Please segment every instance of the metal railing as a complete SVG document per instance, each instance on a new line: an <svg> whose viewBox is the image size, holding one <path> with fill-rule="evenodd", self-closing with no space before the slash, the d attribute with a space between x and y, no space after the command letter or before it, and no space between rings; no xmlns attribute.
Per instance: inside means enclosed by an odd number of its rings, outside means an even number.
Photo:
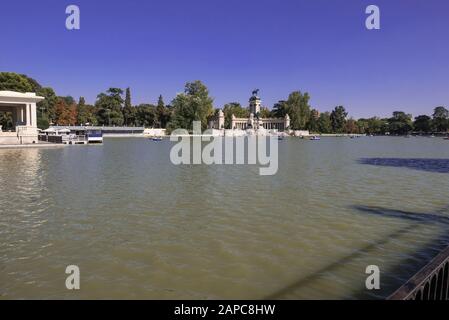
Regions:
<svg viewBox="0 0 449 320"><path fill-rule="evenodd" d="M411 279L388 298L390 300L449 300L449 273L449 247L437 255L430 263L429 263L415 275Z"/></svg>

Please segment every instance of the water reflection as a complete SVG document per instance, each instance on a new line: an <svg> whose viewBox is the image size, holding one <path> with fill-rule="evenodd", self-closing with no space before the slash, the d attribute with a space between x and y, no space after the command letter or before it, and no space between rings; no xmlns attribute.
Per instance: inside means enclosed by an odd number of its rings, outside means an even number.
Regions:
<svg viewBox="0 0 449 320"><path fill-rule="evenodd" d="M417 170L430 172L445 173L449 173L449 159L434 159L412 158L363 158L358 161L360 164L364 164L378 166L401 167Z"/></svg>

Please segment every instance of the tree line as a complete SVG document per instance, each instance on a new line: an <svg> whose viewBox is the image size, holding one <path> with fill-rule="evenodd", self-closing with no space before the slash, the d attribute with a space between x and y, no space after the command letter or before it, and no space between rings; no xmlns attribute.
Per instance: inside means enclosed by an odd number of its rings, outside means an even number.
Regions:
<svg viewBox="0 0 449 320"><path fill-rule="evenodd" d="M156 104L132 104L130 87L124 90L120 88L111 88L97 95L95 103L89 106L82 96L76 101L72 96L57 96L54 90L49 87L43 87L35 80L27 76L14 73L2 72L0 76L0 90L6 90L22 92L35 92L39 95L45 97L44 101L38 103L38 127L44 129L52 124L65 125L136 126L173 129L180 128L191 130L193 121L201 121L203 129L218 115L218 109L215 109L207 87L200 81L189 82L185 85L184 92L178 95L166 106L163 99L160 95ZM294 90L285 100L281 100L274 105L272 109L264 108L255 116L265 118L290 116L291 122L289 130L308 130L314 133L342 133L384 135L382 134L403 135L413 132L420 133L426 133L447 132L449 128L449 111L443 106L436 107L431 116L425 115L419 115L413 119L412 115L401 111L396 111L388 118L377 117L356 119L350 118L344 106L337 106L330 112L320 112L311 106L309 94ZM222 109L225 116L225 128L231 129L232 114L239 118L249 117L249 110L236 101L224 105ZM4 128L13 127L11 115L3 114L0 117L0 123Z"/></svg>

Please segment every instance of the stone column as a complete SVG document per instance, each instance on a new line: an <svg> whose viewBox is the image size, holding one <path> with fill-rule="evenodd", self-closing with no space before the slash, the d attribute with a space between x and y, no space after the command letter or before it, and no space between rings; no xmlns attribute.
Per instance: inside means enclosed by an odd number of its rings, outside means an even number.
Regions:
<svg viewBox="0 0 449 320"><path fill-rule="evenodd" d="M31 126L31 106L30 104L26 104L26 125L27 127Z"/></svg>
<svg viewBox="0 0 449 320"><path fill-rule="evenodd" d="M21 125L23 125L25 120L25 105L21 105L19 109L20 109L20 119L19 117Z"/></svg>
<svg viewBox="0 0 449 320"><path fill-rule="evenodd" d="M37 116L36 107L36 103L32 103L31 105L30 103L30 125L33 127L37 127Z"/></svg>
<svg viewBox="0 0 449 320"><path fill-rule="evenodd" d="M288 114L286 114L284 121L284 130L285 130L289 129L290 125L290 118Z"/></svg>
<svg viewBox="0 0 449 320"><path fill-rule="evenodd" d="M21 118L21 107L17 107L16 110L16 123L15 121L14 126L18 126L16 125L22 121Z"/></svg>
<svg viewBox="0 0 449 320"><path fill-rule="evenodd" d="M219 112L218 127L219 130L224 129L225 121L225 119L223 111L220 108Z"/></svg>
<svg viewBox="0 0 449 320"><path fill-rule="evenodd" d="M236 124L236 122L235 124L236 118L234 114L232 115L231 128L232 129L234 129Z"/></svg>

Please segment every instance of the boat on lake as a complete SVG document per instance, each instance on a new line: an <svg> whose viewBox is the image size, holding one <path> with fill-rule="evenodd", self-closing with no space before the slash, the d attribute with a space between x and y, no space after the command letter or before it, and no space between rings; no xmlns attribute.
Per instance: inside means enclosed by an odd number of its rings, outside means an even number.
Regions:
<svg viewBox="0 0 449 320"><path fill-rule="evenodd" d="M312 141L317 141L321 140L321 138L317 136L313 136L308 139Z"/></svg>
<svg viewBox="0 0 449 320"><path fill-rule="evenodd" d="M155 142L159 142L163 140L163 138L161 137L152 137L151 140Z"/></svg>

